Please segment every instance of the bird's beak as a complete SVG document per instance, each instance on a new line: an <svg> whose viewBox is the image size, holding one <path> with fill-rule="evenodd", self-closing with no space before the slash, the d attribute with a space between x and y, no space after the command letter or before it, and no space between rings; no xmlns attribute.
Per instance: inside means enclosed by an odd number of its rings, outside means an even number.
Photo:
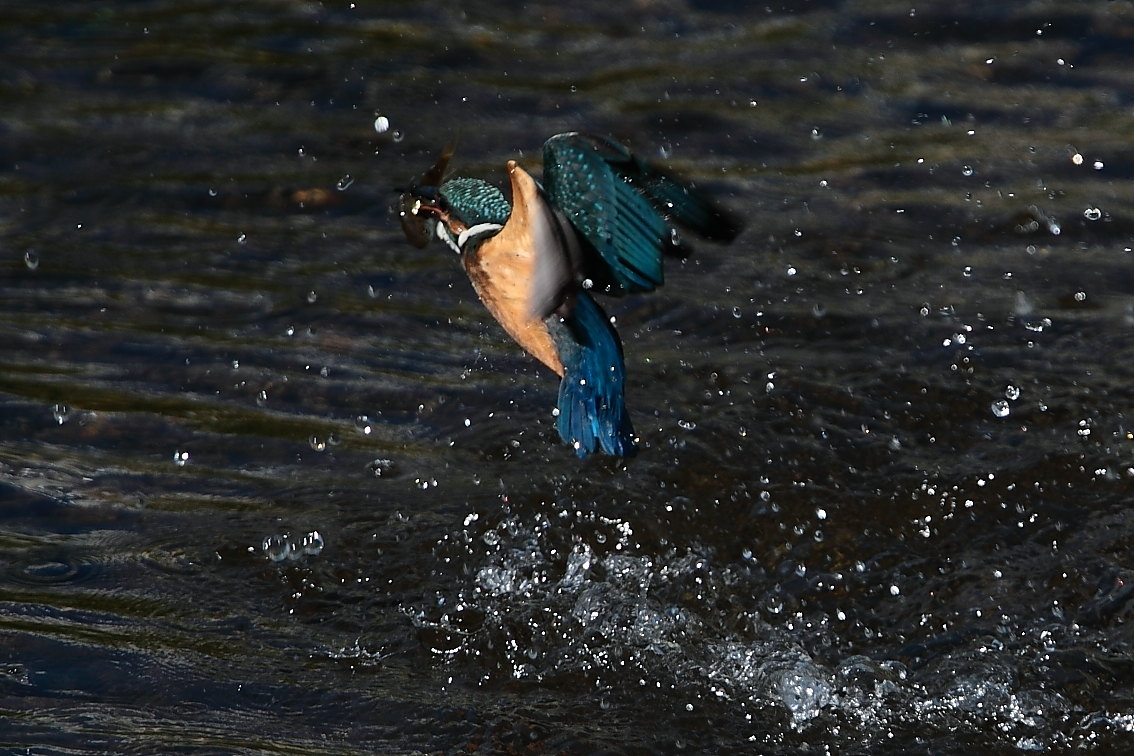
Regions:
<svg viewBox="0 0 1134 756"><path fill-rule="evenodd" d="M399 200L398 208L399 218L404 232L409 242L416 248L425 248L433 235L433 220L430 216L437 210L436 205L428 201L431 193L423 191L427 188L435 195L443 180L446 170L455 150L455 143L450 143L443 150L436 163L406 189L402 190Z"/></svg>

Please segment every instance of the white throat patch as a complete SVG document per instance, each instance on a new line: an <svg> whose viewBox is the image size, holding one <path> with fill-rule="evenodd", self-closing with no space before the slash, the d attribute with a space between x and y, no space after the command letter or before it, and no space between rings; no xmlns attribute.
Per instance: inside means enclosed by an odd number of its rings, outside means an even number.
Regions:
<svg viewBox="0 0 1134 756"><path fill-rule="evenodd" d="M491 223L481 223L470 227L464 230L459 236L457 242L458 248L463 248L469 240L483 236L489 236L499 232L502 228L501 224Z"/></svg>

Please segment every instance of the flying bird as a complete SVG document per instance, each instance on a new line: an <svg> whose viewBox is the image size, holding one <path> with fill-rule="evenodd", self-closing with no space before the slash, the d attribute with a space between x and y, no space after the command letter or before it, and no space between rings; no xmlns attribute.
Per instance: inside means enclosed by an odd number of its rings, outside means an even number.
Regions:
<svg viewBox="0 0 1134 756"><path fill-rule="evenodd" d="M557 430L581 458L597 451L623 458L636 453L636 439L624 398L625 370L621 340L592 294L618 295L651 291L663 283L663 256L687 256L675 223L713 241L731 242L740 230L732 215L684 182L638 158L615 140L578 133L565 133L550 137L543 146L543 175L540 183L512 159L506 165L511 200L497 186L477 178L445 177L454 150L448 146L435 164L403 192L399 202L400 221L409 242L421 249L435 236L457 252L480 300L509 335L529 353L561 378L557 408Z"/></svg>

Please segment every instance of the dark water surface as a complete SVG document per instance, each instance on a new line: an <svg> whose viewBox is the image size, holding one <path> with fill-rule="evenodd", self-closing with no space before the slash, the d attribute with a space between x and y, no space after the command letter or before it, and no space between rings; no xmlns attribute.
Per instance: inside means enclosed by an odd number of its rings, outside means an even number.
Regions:
<svg viewBox="0 0 1134 756"><path fill-rule="evenodd" d="M803 2L790 7L699 1L536 4L166 0L128 3L3 3L0 65L0 751L15 753L991 753L1125 750L1134 735L1134 418L1134 70L1131 2ZM733 246L703 245L654 295L607 303L626 343L629 405L644 448L631 463L576 459L554 431L555 380L511 343L480 306L451 252L407 246L390 209L395 193L457 135L461 169L502 180L504 160L518 156L535 170L544 137L575 128L613 135L700 183L748 220Z"/></svg>

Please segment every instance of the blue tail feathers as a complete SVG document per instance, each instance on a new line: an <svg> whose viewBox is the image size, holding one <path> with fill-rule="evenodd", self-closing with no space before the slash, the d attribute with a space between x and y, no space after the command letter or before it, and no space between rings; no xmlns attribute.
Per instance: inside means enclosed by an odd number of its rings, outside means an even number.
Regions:
<svg viewBox="0 0 1134 756"><path fill-rule="evenodd" d="M561 321L555 314L549 318L550 331L559 349L565 372L560 387L558 402L558 431L563 440L574 448L581 458L600 449L608 455L623 457L632 456L636 451L634 433L624 402L625 369L620 341L609 320L587 292L579 292L576 296L572 313Z"/></svg>

